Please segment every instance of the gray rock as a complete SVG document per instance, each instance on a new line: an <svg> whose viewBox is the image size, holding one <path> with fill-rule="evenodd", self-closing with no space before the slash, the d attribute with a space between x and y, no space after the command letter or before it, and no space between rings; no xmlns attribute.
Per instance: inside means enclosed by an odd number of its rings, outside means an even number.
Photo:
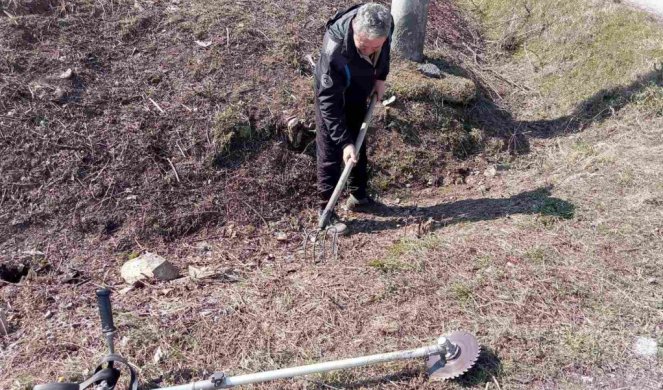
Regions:
<svg viewBox="0 0 663 390"><path fill-rule="evenodd" d="M159 346L155 352L154 356L153 357L153 363L156 364L160 363L163 359L165 354L163 352L160 346Z"/></svg>
<svg viewBox="0 0 663 390"><path fill-rule="evenodd" d="M59 76L60 79L68 79L72 77L73 76L73 72L71 68L69 68L61 74Z"/></svg>
<svg viewBox="0 0 663 390"><path fill-rule="evenodd" d="M442 73L440 69L435 65L431 63L425 63L427 64L422 64L418 66L418 70L423 74L428 77L435 78L440 78L442 77Z"/></svg>
<svg viewBox="0 0 663 390"><path fill-rule="evenodd" d="M658 348L657 341L654 339L646 337L638 337L634 345L634 349L635 353L641 356L650 357L656 357Z"/></svg>
<svg viewBox="0 0 663 390"><path fill-rule="evenodd" d="M151 253L146 253L136 258L130 260L123 265L121 269L121 276L127 283L132 284L139 281L147 279L155 279L165 281L172 280L180 276L177 268L161 256Z"/></svg>
<svg viewBox="0 0 663 390"><path fill-rule="evenodd" d="M495 166L491 166L484 171L484 176L489 177L495 177L497 174L497 169Z"/></svg>

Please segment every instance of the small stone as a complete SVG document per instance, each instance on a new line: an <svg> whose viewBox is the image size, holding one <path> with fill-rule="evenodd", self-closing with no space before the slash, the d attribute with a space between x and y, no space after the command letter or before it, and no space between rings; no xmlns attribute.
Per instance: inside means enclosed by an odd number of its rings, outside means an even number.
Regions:
<svg viewBox="0 0 663 390"><path fill-rule="evenodd" d="M205 253L213 251L211 246L208 242L204 242L204 241L197 244L197 249L200 251L198 252Z"/></svg>
<svg viewBox="0 0 663 390"><path fill-rule="evenodd" d="M647 280L648 284L649 284L653 285L658 284L658 280L656 278L652 277Z"/></svg>
<svg viewBox="0 0 663 390"><path fill-rule="evenodd" d="M484 176L489 177L495 177L497 174L497 169L495 166L491 166L484 171Z"/></svg>
<svg viewBox="0 0 663 390"><path fill-rule="evenodd" d="M70 68L60 74L59 78L62 79L68 79L72 77L73 73L72 69Z"/></svg>
<svg viewBox="0 0 663 390"><path fill-rule="evenodd" d="M214 43L211 41L205 41L195 40L194 42L199 46L203 48L206 48L212 45Z"/></svg>
<svg viewBox="0 0 663 390"><path fill-rule="evenodd" d="M428 77L435 78L441 78L442 74L441 70L435 65L431 63L425 63L427 64L422 64L418 66L418 70L423 74Z"/></svg>
<svg viewBox="0 0 663 390"><path fill-rule="evenodd" d="M163 351L162 351L161 347L158 347L154 354L153 359L154 364L158 364L163 359L164 355Z"/></svg>
<svg viewBox="0 0 663 390"><path fill-rule="evenodd" d="M147 279L155 279L164 281L173 280L179 276L179 272L176 267L161 256L148 252L134 259L130 260L123 265L121 269L121 275L126 282L130 284Z"/></svg>
<svg viewBox="0 0 663 390"><path fill-rule="evenodd" d="M284 232L277 232L276 235L276 239L279 241L287 241L288 239L288 237L286 233Z"/></svg>
<svg viewBox="0 0 663 390"><path fill-rule="evenodd" d="M43 318L45 319L49 319L53 317L53 313L52 311L48 311L44 314Z"/></svg>
<svg viewBox="0 0 663 390"><path fill-rule="evenodd" d="M658 348L657 341L654 339L646 337L638 337L634 345L634 349L635 353L641 356L648 357L656 357Z"/></svg>

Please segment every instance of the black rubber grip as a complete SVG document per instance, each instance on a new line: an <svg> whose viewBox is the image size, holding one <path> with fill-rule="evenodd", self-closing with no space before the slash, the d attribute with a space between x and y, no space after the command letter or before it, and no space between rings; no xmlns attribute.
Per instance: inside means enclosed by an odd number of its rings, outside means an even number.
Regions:
<svg viewBox="0 0 663 390"><path fill-rule="evenodd" d="M102 323L102 331L105 333L110 332L114 332L116 329L113 322L113 318L110 297L111 293L110 289L104 288L96 291L97 299L98 306Z"/></svg>

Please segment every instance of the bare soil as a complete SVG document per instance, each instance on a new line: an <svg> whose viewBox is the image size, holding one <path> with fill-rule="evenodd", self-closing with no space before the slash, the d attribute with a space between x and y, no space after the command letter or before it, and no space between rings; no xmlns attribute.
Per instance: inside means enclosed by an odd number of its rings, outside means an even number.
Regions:
<svg viewBox="0 0 663 390"><path fill-rule="evenodd" d="M11 334L0 337L0 388L22 389L53 380L77 381L89 374L105 351L94 304L94 289L111 286L118 329L117 350L139 368L143 389L203 379L218 369L237 374L425 345L452 329L465 329L476 334L483 347L477 366L461 379L448 383L427 382L420 360L254 386L263 389L629 388L659 389L663 379L659 356L643 357L633 353L634 338L644 336L663 342L661 238L663 233L660 137L663 125L657 100L636 100L657 77L654 72L612 92L625 98L620 104L597 97L577 104L573 114L549 117L528 111L531 106L548 104L540 92L529 86L524 68L514 69L507 49L499 42L487 42L476 20L450 1L431 1L427 53L448 72L474 79L481 91L475 102L462 108L431 101L442 127L393 128L383 111L378 113L371 138L372 189L382 203L367 214L343 212L355 234L340 240L336 257L326 241L327 256L316 258L310 239L316 222L314 146L310 134L300 147L289 146L284 119L297 115L311 129L311 74L302 55L317 52L326 18L350 2L148 1L1 1L0 22L0 173L0 307L8 316ZM217 268L217 278L146 283L126 293L118 270L125 261L145 251L160 253L186 273L188 265ZM497 142L455 154L451 135L474 130ZM421 103L403 101L400 109L413 124ZM70 78L59 78L69 68Z"/></svg>

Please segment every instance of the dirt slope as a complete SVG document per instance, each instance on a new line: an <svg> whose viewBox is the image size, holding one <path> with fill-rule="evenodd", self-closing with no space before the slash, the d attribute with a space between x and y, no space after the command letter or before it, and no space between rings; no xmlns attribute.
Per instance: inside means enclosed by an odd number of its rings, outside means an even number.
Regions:
<svg viewBox="0 0 663 390"><path fill-rule="evenodd" d="M303 55L316 52L326 18L348 2L323 3L305 2L289 5L225 1L214 4L196 1L136 3L128 0L110 4L77 1L64 5L43 0L24 2L3 2L2 33L2 150L2 182L0 242L8 259L20 259L22 251L37 249L59 259L103 248L96 256L129 254L145 245L173 242L205 230L216 235L226 223L253 224L301 219L300 211L308 209L314 202L314 165L312 141L311 74ZM447 140L458 132L468 139L460 110L442 106L441 100L432 121L426 103L419 102L405 117L416 115L436 132L390 130L389 141L376 145L375 155L388 158L402 153L405 158L399 164L377 162L373 173L377 191L424 185L436 174L435 181L442 182L443 170L457 160L445 157ZM471 30L448 4L433 6L430 39L437 48L459 43ZM305 137L299 148L289 148L283 122L292 117L300 117ZM421 157L417 145L432 142L425 157L430 163L413 169L413 157ZM389 123L376 121L376 128L386 128Z"/></svg>
<svg viewBox="0 0 663 390"><path fill-rule="evenodd" d="M313 164L310 154L286 147L279 111L306 115L309 78L298 54L315 49L321 24L337 3L223 2L210 7L203 2L74 2L63 9L55 2L2 3L11 15L1 18L3 74L1 116L3 151L20 151L3 161L2 248L0 295L13 332L0 338L0 388L29 388L32 384L56 379L75 380L87 375L103 352L93 294L99 285L112 286L120 339L116 349L139 367L145 388L202 379L217 369L236 374L428 344L441 333L460 328L475 332L484 348L477 367L462 379L445 384L427 382L420 362L401 363L256 386L261 389L422 389L489 388L544 389L611 388L658 389L663 380L659 356L639 356L632 347L640 336L663 344L662 181L663 79L653 65L660 36L646 18L610 1L514 4L480 0L463 3L433 2L428 53L445 53L449 69L477 80L482 91L477 103L465 108L452 127L507 133L513 145L528 141L530 153L519 156L481 151L459 159L449 152L439 164L444 179L439 186L406 178L423 159L408 134L376 127L377 160L382 142L405 146L398 151L414 163L379 193L385 205L368 214L346 214L357 233L340 241L338 255L315 262L308 233L314 225L311 204ZM118 269L125 260L145 250L159 252L185 271L189 265L215 267L220 278L148 284L125 294ZM584 29L555 29L569 20L586 24ZM605 51L600 39L588 42L587 35L618 42ZM65 90L67 103L52 101L58 87ZM67 67L75 70L73 79L57 78ZM438 138L423 138L430 145L441 146ZM229 133L232 148L220 148ZM193 41L213 42L207 49ZM634 36L620 34L627 25Z"/></svg>

